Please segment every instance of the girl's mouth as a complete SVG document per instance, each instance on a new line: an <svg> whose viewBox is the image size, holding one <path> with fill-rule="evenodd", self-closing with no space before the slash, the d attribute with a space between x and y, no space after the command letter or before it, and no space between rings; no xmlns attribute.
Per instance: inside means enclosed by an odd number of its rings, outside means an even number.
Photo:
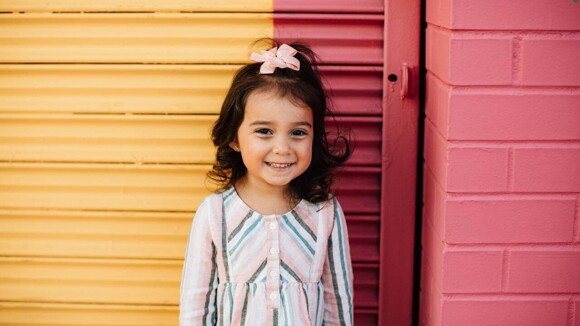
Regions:
<svg viewBox="0 0 580 326"><path fill-rule="evenodd" d="M282 163L266 162L266 164L272 167L277 168L286 168L294 164L295 163Z"/></svg>

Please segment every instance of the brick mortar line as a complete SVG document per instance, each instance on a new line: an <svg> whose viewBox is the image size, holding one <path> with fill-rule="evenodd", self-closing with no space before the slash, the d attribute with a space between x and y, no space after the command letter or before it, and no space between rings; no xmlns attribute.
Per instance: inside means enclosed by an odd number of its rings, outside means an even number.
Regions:
<svg viewBox="0 0 580 326"><path fill-rule="evenodd" d="M527 29L523 30L515 29L491 30L479 29L452 29L434 24L428 21L428 28L448 34L453 34L463 36L487 36L491 35L504 36L512 36L516 35L527 36L554 36L564 38L571 36L575 39L575 37L580 37L580 30L533 30Z"/></svg>
<svg viewBox="0 0 580 326"><path fill-rule="evenodd" d="M512 40L512 83L516 85L521 85L523 78L523 70L522 47L522 36L516 35Z"/></svg>
<svg viewBox="0 0 580 326"><path fill-rule="evenodd" d="M514 174L515 174L514 167L514 149L511 147L508 148L507 167L507 189L511 192L515 191L514 190L515 185L515 181Z"/></svg>
<svg viewBox="0 0 580 326"><path fill-rule="evenodd" d="M580 252L580 244L560 243L485 243L451 243L445 242L446 245L444 250L450 252L478 252L501 251L510 249L513 250L510 254L514 252L528 251L537 252L569 252L573 253Z"/></svg>
<svg viewBox="0 0 580 326"><path fill-rule="evenodd" d="M553 299L567 300L574 299L579 295L574 293L442 293L443 299L447 299L449 301L472 301L477 302L482 299L487 300L498 300L515 301L520 300L524 301L541 300L555 300Z"/></svg>
<svg viewBox="0 0 580 326"><path fill-rule="evenodd" d="M578 194L577 197L575 208L575 212L573 230L573 238L574 244L580 244L580 194Z"/></svg>
<svg viewBox="0 0 580 326"><path fill-rule="evenodd" d="M427 69L426 74L427 78L432 78L437 82L447 88L446 92L461 95L532 95L536 94L541 95L555 95L559 96L566 95L574 96L579 95L580 90L580 86L545 85L533 85L515 84L495 85L457 84L451 84L444 80L433 71ZM500 92L499 94L494 92Z"/></svg>
<svg viewBox="0 0 580 326"><path fill-rule="evenodd" d="M503 253L502 260L502 272L501 287L500 285L501 292L507 292L509 279L510 265L510 259L511 257L510 252L507 248Z"/></svg>

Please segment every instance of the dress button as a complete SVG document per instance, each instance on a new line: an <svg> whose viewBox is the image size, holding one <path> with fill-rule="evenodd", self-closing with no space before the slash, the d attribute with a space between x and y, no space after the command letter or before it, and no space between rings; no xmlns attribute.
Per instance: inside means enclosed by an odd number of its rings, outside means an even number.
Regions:
<svg viewBox="0 0 580 326"><path fill-rule="evenodd" d="M277 254L278 252L277 248L274 248L274 247L270 249L270 253L273 255Z"/></svg>
<svg viewBox="0 0 580 326"><path fill-rule="evenodd" d="M273 222L272 221L269 225L269 228L272 230L276 229L276 224Z"/></svg>
<svg viewBox="0 0 580 326"><path fill-rule="evenodd" d="M271 270L273 271L270 271L270 276L275 277L277 276L277 272L275 270Z"/></svg>
<svg viewBox="0 0 580 326"><path fill-rule="evenodd" d="M271 300L275 300L277 297L277 293L271 293L269 296L269 297Z"/></svg>

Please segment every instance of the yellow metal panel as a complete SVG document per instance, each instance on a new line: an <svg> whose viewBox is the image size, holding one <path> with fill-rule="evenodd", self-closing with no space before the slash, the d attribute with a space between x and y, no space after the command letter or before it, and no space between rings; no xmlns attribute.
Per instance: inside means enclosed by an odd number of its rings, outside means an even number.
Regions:
<svg viewBox="0 0 580 326"><path fill-rule="evenodd" d="M22 14L0 15L0 62L66 62L79 63L106 62L129 63L248 63L251 50L250 44L258 37L273 36L272 14L174 14L170 13L130 14L85 14Z"/></svg>
<svg viewBox="0 0 580 326"><path fill-rule="evenodd" d="M3 208L53 208L115 210L191 211L195 209L212 188L212 184L206 181L205 173L210 169L209 165L104 164L19 163L0 163L0 203Z"/></svg>
<svg viewBox="0 0 580 326"><path fill-rule="evenodd" d="M273 35L271 1L134 1L53 1L26 0L1 2L0 11L15 11L0 15L0 62L5 63L0 71L0 228L0 325L177 325L179 284L185 247L194 212L202 198L216 188L205 179L214 151L209 141L209 132L238 64L247 63L254 39ZM257 12L243 14L234 11Z"/></svg>
<svg viewBox="0 0 580 326"><path fill-rule="evenodd" d="M174 326L178 325L178 309L176 305L171 306L131 305L113 305L101 304L97 305L85 304L65 304L10 302L0 302L0 325L52 326Z"/></svg>
<svg viewBox="0 0 580 326"><path fill-rule="evenodd" d="M186 243L194 212L177 213L173 212L100 212L42 210L0 210L0 256L28 256L91 257L183 259Z"/></svg>
<svg viewBox="0 0 580 326"><path fill-rule="evenodd" d="M89 115L43 114L5 114L0 117L0 161L35 161L110 162L145 163L149 162L166 163L213 163L215 156L215 151L210 139L210 130L216 116L201 115L197 116L163 115Z"/></svg>
<svg viewBox="0 0 580 326"><path fill-rule="evenodd" d="M22 258L0 257L0 300L7 301L97 303L132 304L178 304L179 298L179 292L182 270L182 261L155 260L87 259L41 258Z"/></svg>
<svg viewBox="0 0 580 326"><path fill-rule="evenodd" d="M69 65L57 64L29 65L25 64L17 65L6 64L0 71L0 112L28 112L123 113L127 112L150 113L218 113L235 71L241 66L233 65L155 65L125 64L113 65L105 64L99 65L81 64Z"/></svg>
<svg viewBox="0 0 580 326"><path fill-rule="evenodd" d="M78 0L73 1L61 0L60 1L54 0L47 1L43 0L15 0L9 1L8 0L0 2L0 11L200 11L226 11L247 12L251 11L266 12L272 11L273 4L273 0L197 0L193 1L183 0L143 1L145 0L86 0L82 1Z"/></svg>

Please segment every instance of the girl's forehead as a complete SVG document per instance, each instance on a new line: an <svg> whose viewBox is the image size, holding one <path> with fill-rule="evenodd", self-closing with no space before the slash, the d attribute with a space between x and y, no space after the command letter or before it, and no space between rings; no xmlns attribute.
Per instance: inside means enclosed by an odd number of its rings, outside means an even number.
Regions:
<svg viewBox="0 0 580 326"><path fill-rule="evenodd" d="M291 120L308 121L312 123L313 118L311 108L305 105L297 105L296 101L293 101L286 96L280 96L278 92L265 90L251 93L247 100L244 115L244 122L248 121L250 123L254 120L269 120L275 122L287 122Z"/></svg>

